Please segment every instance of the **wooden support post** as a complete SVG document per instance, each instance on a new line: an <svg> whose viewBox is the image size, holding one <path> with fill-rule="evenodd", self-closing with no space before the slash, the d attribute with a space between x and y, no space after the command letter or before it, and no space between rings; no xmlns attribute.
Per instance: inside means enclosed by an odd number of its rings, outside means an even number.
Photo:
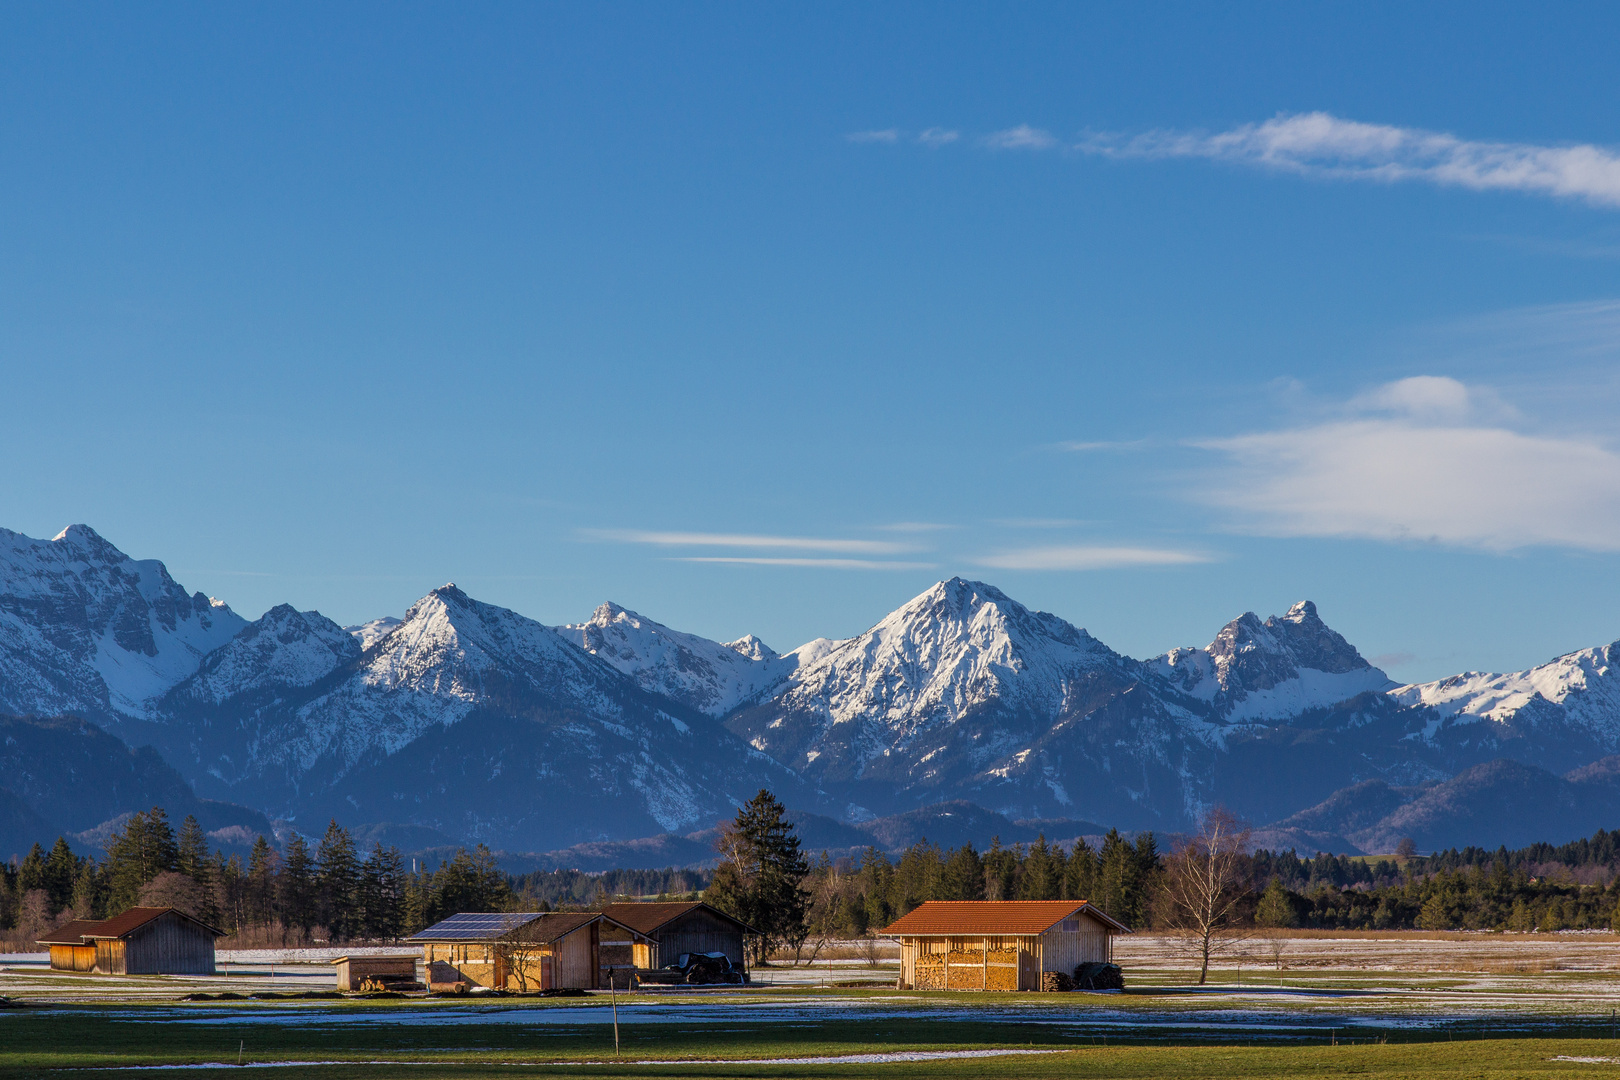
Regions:
<svg viewBox="0 0 1620 1080"><path fill-rule="evenodd" d="M989 990L988 981L988 937L984 937L982 944L983 949L982 956L982 988L985 992Z"/></svg>

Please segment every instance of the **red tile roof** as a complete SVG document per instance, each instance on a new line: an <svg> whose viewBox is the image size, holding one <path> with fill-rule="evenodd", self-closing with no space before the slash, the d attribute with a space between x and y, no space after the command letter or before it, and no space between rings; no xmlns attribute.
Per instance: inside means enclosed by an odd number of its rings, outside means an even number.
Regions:
<svg viewBox="0 0 1620 1080"><path fill-rule="evenodd" d="M928 901L881 931L885 936L1003 936L1038 935L1082 911L1101 922L1113 932L1130 932L1126 926L1085 901Z"/></svg>

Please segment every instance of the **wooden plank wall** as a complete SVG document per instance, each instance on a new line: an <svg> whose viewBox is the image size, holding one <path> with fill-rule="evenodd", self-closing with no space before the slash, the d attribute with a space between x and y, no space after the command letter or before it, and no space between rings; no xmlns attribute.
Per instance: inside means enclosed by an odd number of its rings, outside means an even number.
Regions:
<svg viewBox="0 0 1620 1080"><path fill-rule="evenodd" d="M213 935L188 920L170 912L131 932L125 939L125 974L202 974L211 975L215 973L215 940Z"/></svg>
<svg viewBox="0 0 1620 1080"><path fill-rule="evenodd" d="M590 927L585 927L568 935L556 944L556 962L554 987L562 988L590 989L595 987L597 966Z"/></svg>
<svg viewBox="0 0 1620 1080"><path fill-rule="evenodd" d="M692 953L723 952L734 966L741 968L744 963L744 935L735 925L720 919L699 908L676 920L660 930L656 961L657 966L673 964L681 953Z"/></svg>

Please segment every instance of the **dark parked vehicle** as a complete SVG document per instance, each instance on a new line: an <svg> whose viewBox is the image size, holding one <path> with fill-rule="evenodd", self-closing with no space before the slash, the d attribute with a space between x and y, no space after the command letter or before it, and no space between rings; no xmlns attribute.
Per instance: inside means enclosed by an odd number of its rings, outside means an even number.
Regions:
<svg viewBox="0 0 1620 1080"><path fill-rule="evenodd" d="M722 952L705 953L682 953L665 970L676 974L687 984L745 984L751 982L748 973L733 966L728 956Z"/></svg>

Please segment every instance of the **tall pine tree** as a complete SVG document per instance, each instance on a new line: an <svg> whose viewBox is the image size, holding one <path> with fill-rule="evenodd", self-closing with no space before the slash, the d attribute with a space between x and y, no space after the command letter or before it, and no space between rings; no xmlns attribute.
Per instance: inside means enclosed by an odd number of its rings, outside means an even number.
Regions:
<svg viewBox="0 0 1620 1080"><path fill-rule="evenodd" d="M363 864L360 891L364 935L370 939L397 940L404 932L406 915L405 906L406 876L399 851L393 846L385 848L379 842Z"/></svg>
<svg viewBox="0 0 1620 1080"><path fill-rule="evenodd" d="M333 818L317 850L317 920L328 928L333 940L346 940L360 931L360 868L354 843L349 834Z"/></svg>
<svg viewBox="0 0 1620 1080"><path fill-rule="evenodd" d="M769 790L761 789L722 830L717 846L723 858L704 899L761 932L754 946L756 960L761 960L775 948L784 945L797 948L807 936L806 908L808 895L801 885L809 870L794 827L786 818L786 809Z"/></svg>
<svg viewBox="0 0 1620 1080"><path fill-rule="evenodd" d="M124 828L110 836L107 849L108 904L113 911L121 911L137 903L141 888L162 872L178 870L178 844L164 810L159 806L146 813L134 813L127 821Z"/></svg>
<svg viewBox="0 0 1620 1080"><path fill-rule="evenodd" d="M276 891L282 920L286 926L298 928L307 934L315 925L317 917L317 886L314 867L307 844L301 835L294 833L287 843L278 878Z"/></svg>
<svg viewBox="0 0 1620 1080"><path fill-rule="evenodd" d="M249 864L244 885L244 906L247 922L254 925L264 925L283 919L277 889L277 880L279 868L279 857L262 833L256 839L250 851Z"/></svg>

